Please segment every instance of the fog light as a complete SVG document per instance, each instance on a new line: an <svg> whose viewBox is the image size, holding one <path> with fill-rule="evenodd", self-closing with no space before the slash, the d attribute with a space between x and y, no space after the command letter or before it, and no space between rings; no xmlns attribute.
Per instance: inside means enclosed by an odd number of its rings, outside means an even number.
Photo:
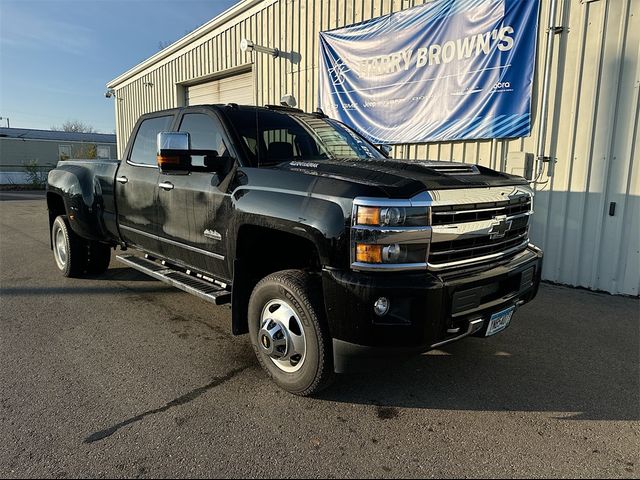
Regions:
<svg viewBox="0 0 640 480"><path fill-rule="evenodd" d="M389 310L390 306L390 304L389 300L385 297L381 297L376 300L376 301L374 305L374 310L375 314L379 316L383 316L387 314Z"/></svg>

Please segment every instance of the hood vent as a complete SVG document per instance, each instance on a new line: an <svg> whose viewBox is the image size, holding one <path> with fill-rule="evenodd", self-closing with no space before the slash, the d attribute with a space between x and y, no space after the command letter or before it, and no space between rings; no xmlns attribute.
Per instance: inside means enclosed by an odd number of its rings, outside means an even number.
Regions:
<svg viewBox="0 0 640 480"><path fill-rule="evenodd" d="M430 162L427 166L432 170L438 173L446 175L474 175L481 174L477 166L472 164L450 163L444 163L438 165L439 162Z"/></svg>

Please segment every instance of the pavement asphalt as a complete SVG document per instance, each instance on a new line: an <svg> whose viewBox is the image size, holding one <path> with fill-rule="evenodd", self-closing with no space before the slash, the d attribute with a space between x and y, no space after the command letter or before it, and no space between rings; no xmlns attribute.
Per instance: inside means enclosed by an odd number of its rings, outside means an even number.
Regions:
<svg viewBox="0 0 640 480"><path fill-rule="evenodd" d="M104 276L67 280L58 273L49 246L46 207L42 193L0 193L0 477L370 477L637 477L640 473L640 313L638 300L545 284L536 300L517 311L510 329L490 339L468 339L407 361L392 361L382 370L363 375L345 375L318 398L297 398L278 389L261 371L246 338L230 335L230 309L214 306L144 276L115 262Z"/></svg>

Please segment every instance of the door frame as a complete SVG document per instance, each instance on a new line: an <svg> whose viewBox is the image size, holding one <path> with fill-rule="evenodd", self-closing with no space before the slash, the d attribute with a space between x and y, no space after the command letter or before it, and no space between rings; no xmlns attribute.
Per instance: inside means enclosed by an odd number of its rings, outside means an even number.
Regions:
<svg viewBox="0 0 640 480"><path fill-rule="evenodd" d="M162 225L158 222L159 229L157 233L157 238L160 243L161 252L160 256L170 261L175 261L189 269L213 276L222 280L228 281L230 275L227 254L229 250L227 239L221 239L222 253L207 250L193 245L168 238L163 235ZM172 131L178 132L183 119L185 115L196 114L203 114L217 122L220 132L229 152L238 167L242 166L239 152L234 141L235 137L228 127L227 123L218 108L205 105L197 105L182 108L177 112L172 126ZM162 244L167 244L184 249L196 254L215 259L223 265L222 271L213 271L200 265L193 265L189 262L177 259L173 260L162 254ZM191 172L186 175L173 176L174 178L179 177L181 182L188 181L192 175L218 175L218 185L228 177L221 177L214 172ZM230 202L231 194L227 192L219 191L223 202ZM164 174L159 171L158 183L171 178L171 174ZM161 206L159 189L157 189L157 209ZM227 175L234 175L233 169ZM211 184L211 190L218 187ZM209 190L208 194L216 193ZM157 216L160 217L160 211Z"/></svg>

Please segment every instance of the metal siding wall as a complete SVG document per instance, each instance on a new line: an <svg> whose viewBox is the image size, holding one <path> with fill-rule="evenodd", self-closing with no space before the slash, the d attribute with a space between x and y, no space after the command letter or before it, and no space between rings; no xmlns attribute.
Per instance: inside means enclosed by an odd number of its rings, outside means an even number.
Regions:
<svg viewBox="0 0 640 480"><path fill-rule="evenodd" d="M640 277L640 193L639 168L640 0L561 0L556 24L565 26L565 32L555 37L547 154L558 158L548 183L538 186L532 237L546 252L544 276L548 280L638 296ZM317 101L318 31L340 27L425 3L421 0L266 0L117 86L116 117L120 155L137 118L143 113L180 105L176 85L254 62L257 104L276 103L284 93L294 93L301 108L309 111L315 109ZM518 151L535 152L542 73L545 58L544 39L550 1L542 0L536 80L534 86L534 124L532 137L518 139L395 146L396 157L411 159L456 160L522 174L522 166L508 162L507 153ZM282 50L285 58L274 59L266 55L252 56L239 51L239 42L245 35L257 43ZM617 202L616 216L611 217L607 214L610 202ZM154 83L153 88L142 85L147 80Z"/></svg>
<svg viewBox="0 0 640 480"><path fill-rule="evenodd" d="M250 105L254 105L254 98L255 88L253 80L255 76L253 72L246 72L189 86L185 88L185 104L189 105L225 103L234 103Z"/></svg>

